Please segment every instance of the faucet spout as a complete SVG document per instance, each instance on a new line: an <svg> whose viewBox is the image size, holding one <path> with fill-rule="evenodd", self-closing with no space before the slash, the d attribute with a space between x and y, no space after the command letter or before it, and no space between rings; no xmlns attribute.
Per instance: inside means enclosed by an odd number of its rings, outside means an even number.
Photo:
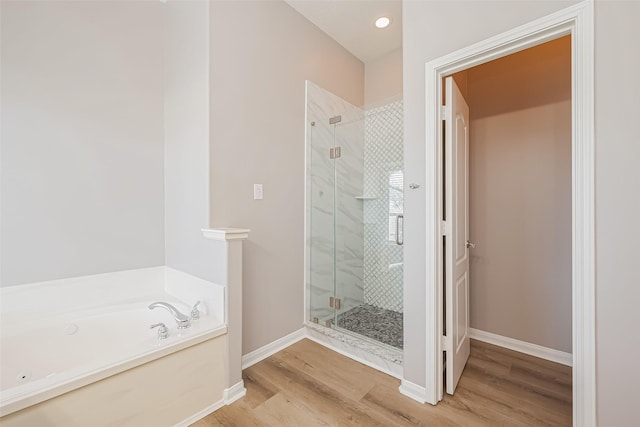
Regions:
<svg viewBox="0 0 640 427"><path fill-rule="evenodd" d="M151 310L158 307L163 308L170 312L176 321L178 328L181 329L189 328L191 321L189 317L180 312L177 308L170 304L163 302L155 302L151 304L147 307Z"/></svg>

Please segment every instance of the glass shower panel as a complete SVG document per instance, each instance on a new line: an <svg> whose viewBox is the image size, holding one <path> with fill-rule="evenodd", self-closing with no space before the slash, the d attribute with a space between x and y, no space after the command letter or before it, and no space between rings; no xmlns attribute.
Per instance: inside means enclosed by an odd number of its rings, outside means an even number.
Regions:
<svg viewBox="0 0 640 427"><path fill-rule="evenodd" d="M308 251L309 261L309 311L310 321L325 325L327 321L334 322L334 309L329 306L330 298L335 295L334 274L334 221L335 161L329 157L330 149L334 147L334 125L329 125L328 120L319 120L311 123L309 140L308 169L310 173L308 177L308 193L309 203L308 220L309 246Z"/></svg>
<svg viewBox="0 0 640 427"><path fill-rule="evenodd" d="M340 326L344 314L364 304L364 226L363 207L364 181L364 123L361 111L357 110L350 113L343 113L341 117L342 121L335 125L335 145L340 148L340 156L335 159L335 270L336 296L340 301L340 305L336 309L335 324Z"/></svg>

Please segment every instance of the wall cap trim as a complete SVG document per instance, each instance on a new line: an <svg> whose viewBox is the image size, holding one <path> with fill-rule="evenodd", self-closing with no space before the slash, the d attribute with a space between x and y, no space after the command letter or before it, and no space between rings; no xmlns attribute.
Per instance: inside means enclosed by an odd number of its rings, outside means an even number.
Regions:
<svg viewBox="0 0 640 427"><path fill-rule="evenodd" d="M218 227L218 228L201 229L203 236L208 239L215 240L223 241L236 240L242 239L243 240L248 238L250 231L249 229L239 228Z"/></svg>

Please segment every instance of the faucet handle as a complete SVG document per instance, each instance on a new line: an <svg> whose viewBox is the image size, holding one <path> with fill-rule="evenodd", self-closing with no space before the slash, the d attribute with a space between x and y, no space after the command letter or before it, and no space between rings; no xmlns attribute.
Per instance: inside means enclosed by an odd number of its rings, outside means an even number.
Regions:
<svg viewBox="0 0 640 427"><path fill-rule="evenodd" d="M191 319L194 320L198 320L200 317L200 311L198 310L198 306L201 302L202 301L197 301L194 305L191 312Z"/></svg>
<svg viewBox="0 0 640 427"><path fill-rule="evenodd" d="M150 330L151 329L158 327L158 339L164 339L168 338L169 334L169 330L168 329L165 325L164 323L158 323L150 326Z"/></svg>

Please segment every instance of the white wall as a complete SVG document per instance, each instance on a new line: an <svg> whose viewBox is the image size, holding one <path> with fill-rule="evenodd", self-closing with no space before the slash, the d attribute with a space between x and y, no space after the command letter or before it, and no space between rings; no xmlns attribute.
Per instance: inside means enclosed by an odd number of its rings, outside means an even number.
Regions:
<svg viewBox="0 0 640 427"><path fill-rule="evenodd" d="M402 47L376 59L365 63L365 85L364 102L367 107L375 106L389 102L392 98L397 97L402 95L403 64Z"/></svg>
<svg viewBox="0 0 640 427"><path fill-rule="evenodd" d="M470 111L469 183L470 189L470 240L477 245L470 253L470 319L472 328L571 353L572 349L571 230L571 38L567 36L467 70L468 103Z"/></svg>
<svg viewBox="0 0 640 427"><path fill-rule="evenodd" d="M200 229L209 227L210 180L209 175L209 104L210 100L209 83L210 62L209 53L209 3L205 1L167 1L165 8L166 30L165 38L164 87L164 164L166 265L213 282L223 283L224 279L211 260L220 259L222 246L204 238Z"/></svg>
<svg viewBox="0 0 640 427"><path fill-rule="evenodd" d="M217 1L211 3L211 190L211 224L251 228L251 234L244 247L244 336L243 353L247 353L273 341L301 327L303 322L304 171L304 149L305 79L310 80L355 105L363 104L364 65L284 2L243 1ZM264 184L264 200L253 201L253 183Z"/></svg>
<svg viewBox="0 0 640 427"><path fill-rule="evenodd" d="M640 408L636 400L640 372L633 367L640 356L640 343L635 326L640 324L640 313L636 305L640 299L639 274L634 262L638 254L637 243L640 238L640 199L638 195L640 147L636 137L637 101L640 97L640 57L630 47L640 36L640 28L635 24L640 16L640 2L598 1L595 8L596 192L596 257L597 369L598 425L635 425L640 417ZM427 61L566 7L570 2L551 1L547 2L524 1L519 2L483 1L454 2L435 1L431 2L405 2L404 7L404 78L406 155L407 181L421 182L424 165L424 65ZM424 349L424 281L421 260L424 256L423 224L425 193L408 194L405 205L414 215L406 217L405 253L412 257L405 260L406 274L405 314L415 326L405 338L405 378L418 384L425 384Z"/></svg>
<svg viewBox="0 0 640 427"><path fill-rule="evenodd" d="M164 264L163 202L163 74L163 4L156 2L3 1L1 22L2 102L2 170L1 208L2 286Z"/></svg>

